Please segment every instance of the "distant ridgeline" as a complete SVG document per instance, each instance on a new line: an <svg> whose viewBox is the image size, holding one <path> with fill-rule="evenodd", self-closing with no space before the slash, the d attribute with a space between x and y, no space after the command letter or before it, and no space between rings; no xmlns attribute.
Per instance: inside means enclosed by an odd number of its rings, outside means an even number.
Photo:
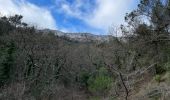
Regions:
<svg viewBox="0 0 170 100"><path fill-rule="evenodd" d="M54 33L56 36L66 38L69 40L80 42L98 42L96 41L101 42L108 42L109 40L115 38L113 36L109 35L96 35L89 33L68 33L67 31L67 33L56 30L44 29L42 30L38 30L41 32L46 34L49 33Z"/></svg>

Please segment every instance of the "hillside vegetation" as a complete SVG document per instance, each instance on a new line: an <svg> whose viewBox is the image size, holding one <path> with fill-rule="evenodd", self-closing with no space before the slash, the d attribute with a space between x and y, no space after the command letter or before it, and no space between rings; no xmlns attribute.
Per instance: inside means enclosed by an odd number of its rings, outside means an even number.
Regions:
<svg viewBox="0 0 170 100"><path fill-rule="evenodd" d="M120 26L123 36L121 37L116 37L110 36L108 41L102 41L98 40L89 41L87 36L87 41L83 40L83 42L74 40L67 37L56 35L53 31L43 32L22 22L22 16L18 15L7 17L0 17L0 99L3 100L169 100L170 94L170 19L170 4L169 0L139 0L141 1L137 9L125 15L125 19L127 26L122 25ZM115 34L119 30L114 30L111 34ZM103 37L97 37L100 39Z"/></svg>

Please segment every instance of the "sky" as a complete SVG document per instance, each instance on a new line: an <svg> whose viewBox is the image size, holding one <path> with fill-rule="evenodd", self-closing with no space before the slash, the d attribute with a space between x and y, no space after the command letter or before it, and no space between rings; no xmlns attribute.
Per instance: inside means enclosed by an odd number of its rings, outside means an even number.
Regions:
<svg viewBox="0 0 170 100"><path fill-rule="evenodd" d="M126 13L130 12L135 9L136 9L139 2L139 0L0 0L0 15L3 16L1 15L11 16L15 14L19 14L23 15L23 21L31 25L33 25L40 29L47 28L55 30L59 30L65 32L85 32L95 34L104 34L102 35L108 34L109 27L118 26L125 23L124 21L124 17Z"/></svg>

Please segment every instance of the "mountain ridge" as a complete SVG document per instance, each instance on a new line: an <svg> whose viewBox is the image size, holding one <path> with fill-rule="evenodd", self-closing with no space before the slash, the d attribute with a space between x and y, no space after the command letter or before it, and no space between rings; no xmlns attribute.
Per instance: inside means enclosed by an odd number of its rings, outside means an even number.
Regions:
<svg viewBox="0 0 170 100"><path fill-rule="evenodd" d="M40 32L45 34L50 33L52 33L59 37L63 37L66 38L70 40L81 42L88 42L93 41L104 42L108 42L109 41L111 37L114 37L110 35L97 35L90 33L74 33L64 32L57 30L45 29L41 29L43 30L37 30Z"/></svg>

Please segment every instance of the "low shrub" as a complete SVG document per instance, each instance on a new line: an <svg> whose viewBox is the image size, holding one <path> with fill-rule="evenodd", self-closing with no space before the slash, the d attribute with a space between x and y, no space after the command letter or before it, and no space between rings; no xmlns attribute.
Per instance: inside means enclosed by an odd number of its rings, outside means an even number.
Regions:
<svg viewBox="0 0 170 100"><path fill-rule="evenodd" d="M91 76L88 81L88 90L93 93L102 93L109 89L110 89L111 85L113 80L111 76L108 75L108 71L103 67L101 67L98 71L96 75L95 76Z"/></svg>
<svg viewBox="0 0 170 100"><path fill-rule="evenodd" d="M159 83L161 82L161 76L160 75L156 75L154 78L155 81Z"/></svg>

